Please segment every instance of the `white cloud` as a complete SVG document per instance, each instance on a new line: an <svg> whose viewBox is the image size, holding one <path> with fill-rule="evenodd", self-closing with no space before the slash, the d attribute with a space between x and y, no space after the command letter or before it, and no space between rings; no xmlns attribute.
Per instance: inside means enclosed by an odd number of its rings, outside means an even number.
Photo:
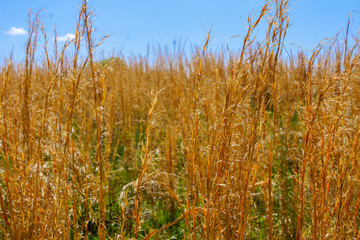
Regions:
<svg viewBox="0 0 360 240"><path fill-rule="evenodd" d="M11 29L6 32L6 34L11 35L26 35L27 33L23 28L11 27Z"/></svg>
<svg viewBox="0 0 360 240"><path fill-rule="evenodd" d="M75 35L70 33L65 34L67 35L57 37L57 39L56 37L57 41L69 41L74 39L75 37Z"/></svg>

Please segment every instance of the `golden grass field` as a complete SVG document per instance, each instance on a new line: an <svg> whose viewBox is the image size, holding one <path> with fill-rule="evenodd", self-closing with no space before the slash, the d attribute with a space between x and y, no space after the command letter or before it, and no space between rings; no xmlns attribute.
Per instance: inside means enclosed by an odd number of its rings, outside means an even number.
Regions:
<svg viewBox="0 0 360 240"><path fill-rule="evenodd" d="M92 35L92 15L84 0L76 27L75 39L60 47L49 39L37 15L31 15L25 60L17 64L9 58L2 64L0 72L0 239L251 239L360 239L359 207L360 195L359 137L360 133L360 59L359 37L351 40L345 28L344 39L334 38L322 43L308 55L302 53L288 54L282 45L289 25L288 0L268 1L259 15L248 19L248 31L241 40L244 46L236 52L208 51L209 33L204 45L191 54L187 54L180 48L175 52L159 49L153 62L145 57L129 57L115 56L102 61L95 60L94 53L103 39L95 39ZM266 38L258 41L254 34L261 21L268 24ZM37 53L42 53L41 61L34 60Z"/></svg>

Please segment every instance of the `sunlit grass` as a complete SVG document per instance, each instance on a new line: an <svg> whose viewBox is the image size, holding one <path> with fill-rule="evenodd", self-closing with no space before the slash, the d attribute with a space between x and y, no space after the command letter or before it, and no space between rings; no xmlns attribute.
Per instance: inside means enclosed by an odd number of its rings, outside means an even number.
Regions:
<svg viewBox="0 0 360 240"><path fill-rule="evenodd" d="M360 239L359 210L359 136L360 90L359 39L334 39L320 45L308 56L303 53L291 55L284 52L283 43L289 26L288 1L268 1L258 16L248 19L248 31L243 38L243 48L236 53L223 51L213 52L208 49L211 32L205 37L205 44L191 55L180 52L157 51L155 60L150 63L146 58L114 56L98 62L93 55L103 40L93 38L91 15L84 0L76 27L75 38L61 47L54 43L54 53L48 51L50 43L38 17L30 15L29 37L24 63L13 63L11 58L3 63L0 72L0 179L1 183L0 214L0 238L7 239L354 239ZM254 35L259 23L265 21L268 25L266 38L259 42ZM36 63L34 55L38 52L42 52L43 61Z"/></svg>

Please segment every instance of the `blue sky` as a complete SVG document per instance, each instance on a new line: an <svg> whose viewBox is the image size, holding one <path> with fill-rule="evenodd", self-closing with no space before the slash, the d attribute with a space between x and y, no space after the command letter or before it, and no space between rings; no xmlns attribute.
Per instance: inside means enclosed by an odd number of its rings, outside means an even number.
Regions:
<svg viewBox="0 0 360 240"><path fill-rule="evenodd" d="M246 33L246 21L249 13L258 14L266 0L129 0L89 0L90 9L94 10L96 16L95 21L96 36L111 35L101 47L105 55L122 52L126 55L132 53L145 55L148 44L157 44L172 47L175 42L185 41L189 44L198 45L202 44L209 28L212 27L212 34L211 47L215 49L228 44L231 49L238 49L241 45L241 38L229 39L235 35L240 35ZM25 50L25 43L27 38L22 29L27 30L27 16L30 8L35 12L40 9L44 10L41 14L41 19L48 32L49 40L53 39L53 29L55 25L59 36L64 38L73 34L81 0L0 0L0 12L1 16L0 27L0 59L8 57L12 49L17 60L22 60ZM355 34L360 24L360 0L290 0L290 20L291 26L288 31L286 47L294 51L298 50L291 43L310 49L314 48L322 39L332 36L346 26L348 16L353 10L353 32Z"/></svg>

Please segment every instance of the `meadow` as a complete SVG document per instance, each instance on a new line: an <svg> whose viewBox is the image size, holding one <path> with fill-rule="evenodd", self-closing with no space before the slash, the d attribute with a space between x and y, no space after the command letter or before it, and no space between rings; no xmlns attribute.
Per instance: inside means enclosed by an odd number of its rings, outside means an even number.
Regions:
<svg viewBox="0 0 360 240"><path fill-rule="evenodd" d="M94 55L104 39L94 38L92 30L92 14L84 0L76 26L75 38L62 45L49 39L38 15L29 13L29 28L25 59L21 62L14 62L10 56L0 67L0 239L278 239L360 239L360 168L359 164L360 106L360 37L349 35L349 24L342 34L322 42L310 53L290 53L282 46L289 26L288 0L268 1L259 15L248 18L248 31L238 40L243 42L242 49L213 51L208 48L212 32L204 37L204 44L189 55L181 46L175 51L160 47L154 50L154 59L150 60L145 56L113 56L100 61ZM255 34L260 23L267 23L266 38L259 41ZM35 56L40 53L42 57L40 61Z"/></svg>

